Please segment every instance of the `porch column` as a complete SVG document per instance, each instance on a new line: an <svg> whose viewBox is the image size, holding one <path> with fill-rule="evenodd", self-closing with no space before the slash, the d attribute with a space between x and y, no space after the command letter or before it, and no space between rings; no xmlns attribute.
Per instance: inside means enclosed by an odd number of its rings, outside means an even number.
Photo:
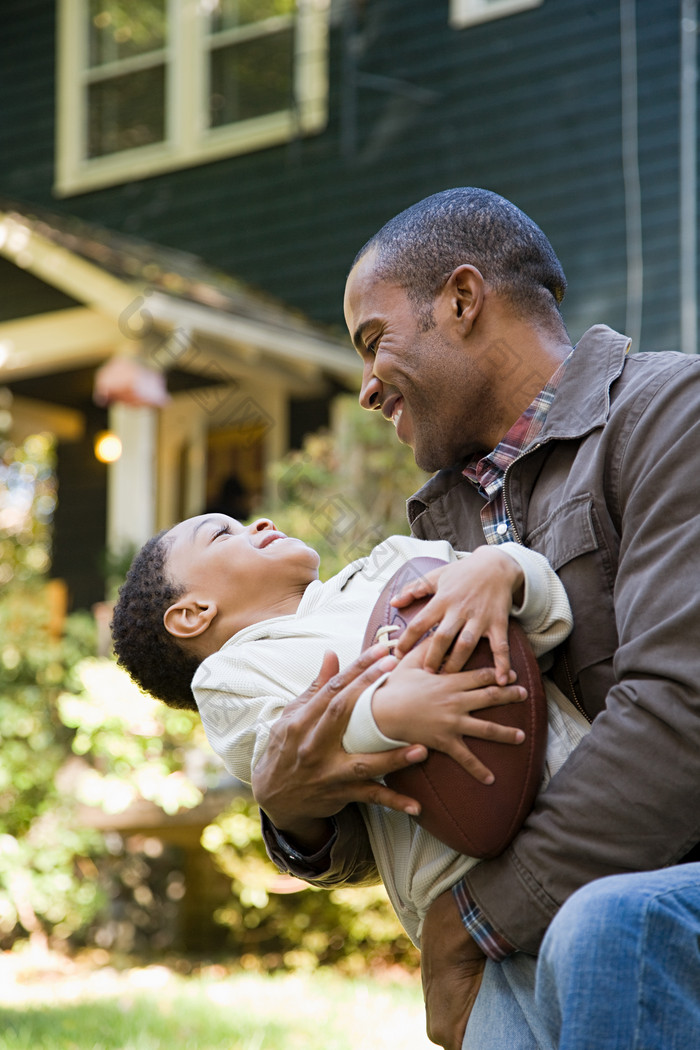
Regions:
<svg viewBox="0 0 700 1050"><path fill-rule="evenodd" d="M134 407L115 402L109 409L109 427L121 439L122 455L108 467L107 516L107 541L110 551L119 552L128 546L140 546L155 532L157 487L156 482L156 462L158 419L158 410L150 407Z"/></svg>

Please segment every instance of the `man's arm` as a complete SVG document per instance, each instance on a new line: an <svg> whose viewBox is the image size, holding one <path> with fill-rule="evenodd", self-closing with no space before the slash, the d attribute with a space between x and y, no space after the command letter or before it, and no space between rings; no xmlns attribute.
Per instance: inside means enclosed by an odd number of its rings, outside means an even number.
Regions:
<svg viewBox="0 0 700 1050"><path fill-rule="evenodd" d="M295 848L282 832L275 827L265 813L261 810L262 832L268 855L279 869L304 880L320 888L328 889L341 885L374 885L380 881L374 857L371 850L364 821L356 804L350 803L329 821L327 836L316 852Z"/></svg>
<svg viewBox="0 0 700 1050"><path fill-rule="evenodd" d="M656 389L647 394L637 386L637 399L649 401L640 412L634 403L615 433L621 453L612 469L608 454L607 507L594 508L596 514L607 513L619 523L620 547L614 594L618 644L614 660L615 682L592 729L537 801L535 809L511 847L501 857L481 864L464 878L465 889L500 935L520 949L536 954L546 927L562 903L580 886L599 877L624 871L646 871L678 862L700 839L700 677L697 672L697 639L700 621L700 473L693 462L700 437L697 407L700 391L697 368L678 368L674 374L653 377Z"/></svg>

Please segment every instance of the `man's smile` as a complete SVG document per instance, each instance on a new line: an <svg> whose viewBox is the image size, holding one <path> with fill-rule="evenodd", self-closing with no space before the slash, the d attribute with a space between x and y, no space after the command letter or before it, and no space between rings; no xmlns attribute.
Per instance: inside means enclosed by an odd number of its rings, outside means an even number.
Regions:
<svg viewBox="0 0 700 1050"><path fill-rule="evenodd" d="M382 413L385 418L390 421L397 427L403 411L404 401L402 395L398 394L388 398L382 405Z"/></svg>

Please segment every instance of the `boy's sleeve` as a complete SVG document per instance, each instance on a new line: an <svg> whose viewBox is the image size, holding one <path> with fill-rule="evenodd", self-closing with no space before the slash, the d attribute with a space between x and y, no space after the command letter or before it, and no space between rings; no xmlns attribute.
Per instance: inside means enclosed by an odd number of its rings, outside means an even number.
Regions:
<svg viewBox="0 0 700 1050"><path fill-rule="evenodd" d="M535 655L539 657L555 648L567 638L573 626L573 617L565 588L545 557L534 551L514 542L507 542L500 545L500 549L518 563L524 574L524 591L522 605L513 609L512 614L520 623L527 635Z"/></svg>
<svg viewBox="0 0 700 1050"><path fill-rule="evenodd" d="M201 663L193 679L192 689L206 735L211 747L223 761L227 770L244 783L250 784L252 770L267 746L271 726L279 717L288 699L279 695L261 694L252 678L246 682L239 675L230 686L231 675L227 673L227 661L218 653Z"/></svg>
<svg viewBox="0 0 700 1050"><path fill-rule="evenodd" d="M374 718L372 710L372 700L375 692L386 680L389 673L387 672L365 690L357 700L352 712L342 741L345 751L351 754L366 754L380 752L409 745L410 741L395 740L384 735L379 728Z"/></svg>

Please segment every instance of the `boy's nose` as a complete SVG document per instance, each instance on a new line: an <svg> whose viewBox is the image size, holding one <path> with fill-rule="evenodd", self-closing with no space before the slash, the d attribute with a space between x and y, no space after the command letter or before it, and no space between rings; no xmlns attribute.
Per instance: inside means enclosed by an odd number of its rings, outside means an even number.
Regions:
<svg viewBox="0 0 700 1050"><path fill-rule="evenodd" d="M273 529L274 531L275 526L271 519L265 518L258 519L249 526L250 532L258 532Z"/></svg>

